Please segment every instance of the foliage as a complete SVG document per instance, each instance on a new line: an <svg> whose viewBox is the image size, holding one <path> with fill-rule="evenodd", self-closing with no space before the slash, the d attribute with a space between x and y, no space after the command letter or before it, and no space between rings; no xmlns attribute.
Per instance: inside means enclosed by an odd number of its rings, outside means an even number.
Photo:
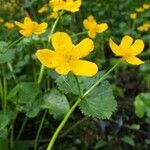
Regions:
<svg viewBox="0 0 150 150"><path fill-rule="evenodd" d="M53 148L58 150L65 149L109 149L113 146L113 149L149 149L149 137L148 130L150 122L150 62L149 23L150 5L148 0L137 0L139 1L123 0L94 0L86 0L70 2L66 1L59 5L52 4L53 2L39 0L29 1L14 0L8 1L1 0L0 3L0 101L0 149L25 150L34 149L46 149L48 142L44 139L49 139L55 133L60 133L59 138ZM118 58L113 55L113 53L117 56L121 56L123 60L127 60L112 68L118 62ZM75 60L81 62L81 57L84 57L84 63L90 62L90 67L82 63L75 64ZM68 36L60 36L53 37L59 33L63 33ZM37 50L43 53L42 57L37 55ZM62 129L58 132L55 131L58 126ZM139 64L144 63L139 66L133 66L130 64ZM136 44L132 42L132 38L135 39ZM93 68L94 63L96 66L92 74ZM49 54L45 56L43 51ZM143 49L145 50L140 54ZM138 54L138 58L135 58Z"/></svg>
<svg viewBox="0 0 150 150"><path fill-rule="evenodd" d="M134 103L135 109L135 113L137 116L141 118L144 117L145 113L147 117L150 117L150 93L142 93L137 96L136 97Z"/></svg>

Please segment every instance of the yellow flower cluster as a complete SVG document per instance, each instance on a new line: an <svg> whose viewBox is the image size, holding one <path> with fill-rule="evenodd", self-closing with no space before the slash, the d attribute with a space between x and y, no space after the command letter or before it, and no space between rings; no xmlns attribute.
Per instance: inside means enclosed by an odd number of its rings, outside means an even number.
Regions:
<svg viewBox="0 0 150 150"><path fill-rule="evenodd" d="M81 6L82 1L80 0L50 0L49 3L49 4L52 8L53 12L47 17L51 19L52 18L57 18L58 16L58 12L61 10L65 10L73 13L77 11L79 11L79 7Z"/></svg>
<svg viewBox="0 0 150 150"><path fill-rule="evenodd" d="M1 16L0 18L0 23L3 23L4 21L4 20Z"/></svg>
<svg viewBox="0 0 150 150"><path fill-rule="evenodd" d="M46 4L43 6L39 9L38 8L38 13L41 14L48 11L48 5Z"/></svg>
<svg viewBox="0 0 150 150"><path fill-rule="evenodd" d="M60 10L65 10L70 12L74 12L79 11L79 7L81 6L82 1L80 0L50 0L49 3L52 8L54 12L58 12Z"/></svg>
<svg viewBox="0 0 150 150"><path fill-rule="evenodd" d="M38 49L35 55L44 66L55 70L57 73L65 75L69 73L69 72L73 72L75 75L84 76L90 77L95 75L96 74L98 70L98 66L94 63L86 60L82 60L82 58L86 57L91 52L94 50L94 44L92 40L88 38L83 39L83 40L76 45L72 43L72 41L70 37L67 33L63 32L56 32L51 36L52 44L54 50L48 49ZM117 56L121 56L124 60L133 65L138 65L144 63L144 62L137 57L136 56L142 52L144 48L144 44L143 40L139 39L135 40L133 44L133 40L130 36L126 35L121 41L120 45L117 45L110 37L109 43L110 47L115 55ZM24 36L30 36L34 34L41 34L45 32L47 28L48 24L44 22L45 23L38 24L37 22L33 21L28 17L25 17L23 23L17 22L16 20L15 24L19 27L21 28L20 33ZM78 11L81 4L81 0L65 0L67 1L61 0L50 0L50 5L51 5L53 9L53 13L52 14L53 16L57 16L59 10L65 10L73 12ZM108 29L108 27L107 23L104 23L98 24L93 16L89 16L88 18L83 21L83 23L84 27L88 30L88 34L90 38L95 38L97 33L101 33ZM47 11L46 5L38 11L40 12L38 13L42 13L46 11ZM132 14L132 18L135 18L135 14Z"/></svg>
<svg viewBox="0 0 150 150"><path fill-rule="evenodd" d="M137 31L144 32L150 31L150 23L144 23L144 24L140 26L137 28L139 30Z"/></svg>
<svg viewBox="0 0 150 150"><path fill-rule="evenodd" d="M15 24L22 29L19 31L23 36L30 36L34 34L39 35L37 34L41 34L45 32L48 26L48 24L44 22L45 23L38 24L37 22L33 21L28 17L25 17L24 19L24 23L19 23L21 22L15 21Z"/></svg>
<svg viewBox="0 0 150 150"><path fill-rule="evenodd" d="M109 43L110 47L115 55L117 56L121 56L124 60L133 65L139 65L145 62L143 62L143 61L136 57L139 54L144 50L144 44L143 40L139 39L135 40L134 44L133 41L133 39L129 36L127 35L123 37L119 46L115 43L114 43L112 39L110 37Z"/></svg>
<svg viewBox="0 0 150 150"><path fill-rule="evenodd" d="M146 10L150 9L150 4L145 4L147 3L143 4L143 6L138 8L136 8L136 12L140 13L145 11Z"/></svg>
<svg viewBox="0 0 150 150"><path fill-rule="evenodd" d="M141 13L145 11L146 10L150 9L150 4L143 4L143 6L141 7L136 8L135 11L137 12L134 12L129 15L131 19L135 20L137 17L137 13Z"/></svg>
<svg viewBox="0 0 150 150"><path fill-rule="evenodd" d="M5 27L9 29L13 29L15 26L13 23L9 22L5 22L4 25Z"/></svg>
<svg viewBox="0 0 150 150"><path fill-rule="evenodd" d="M143 7L145 10L150 9L150 4L143 4Z"/></svg>
<svg viewBox="0 0 150 150"><path fill-rule="evenodd" d="M36 55L37 57L43 65L49 68L55 68L55 70L57 73L65 75L66 74L71 71L76 75L85 76L92 76L96 74L98 70L98 68L96 64L88 61L82 60L80 59L88 55L94 49L94 45L92 40L88 38L83 39L79 44L75 45L73 44L71 39L68 34L67 34L63 32L58 32L52 35L52 44L55 50L54 51L49 49L41 49L37 50Z"/></svg>
<svg viewBox="0 0 150 150"><path fill-rule="evenodd" d="M97 24L97 23L94 17L93 16L89 16L88 18L83 21L83 24L86 30L87 28L89 37L94 38L96 37L96 33L101 33L108 29L108 27L107 23L105 23Z"/></svg>
<svg viewBox="0 0 150 150"><path fill-rule="evenodd" d="M16 26L11 22L7 22L9 21L5 22L5 21L1 16L0 18L0 24L1 22L4 26L5 27L9 29L12 29Z"/></svg>
<svg viewBox="0 0 150 150"><path fill-rule="evenodd" d="M131 13L130 16L131 19L135 20L137 17L137 13Z"/></svg>
<svg viewBox="0 0 150 150"><path fill-rule="evenodd" d="M143 12L144 12L144 8L140 7L138 8L136 8L136 12L140 13Z"/></svg>
<svg viewBox="0 0 150 150"><path fill-rule="evenodd" d="M82 1L80 0L49 0L49 6L52 7L53 12L48 16L49 19L53 18L57 18L59 14L57 13L61 10L63 10L68 11L73 13L77 11L79 11L79 7L81 6ZM38 13L42 14L43 13L48 11L48 4L46 4L43 6L39 9L38 8Z"/></svg>

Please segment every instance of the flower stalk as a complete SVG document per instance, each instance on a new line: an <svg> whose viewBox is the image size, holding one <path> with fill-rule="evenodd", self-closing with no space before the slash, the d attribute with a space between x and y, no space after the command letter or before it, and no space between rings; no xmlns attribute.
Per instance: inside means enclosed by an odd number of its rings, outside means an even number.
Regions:
<svg viewBox="0 0 150 150"><path fill-rule="evenodd" d="M101 82L105 79L106 79L107 76L121 63L122 59L121 59L110 69L96 82L95 83L91 88L84 93L82 97L79 97L75 103L70 109L60 124L54 133L51 139L47 148L47 150L51 150L52 149L56 139L57 139L59 133L64 126L67 121L75 109L86 96L91 92L92 92L95 87Z"/></svg>

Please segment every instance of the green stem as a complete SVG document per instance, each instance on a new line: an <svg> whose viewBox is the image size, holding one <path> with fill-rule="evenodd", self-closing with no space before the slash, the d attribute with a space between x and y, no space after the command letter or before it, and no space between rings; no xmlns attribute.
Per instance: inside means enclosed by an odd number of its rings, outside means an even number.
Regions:
<svg viewBox="0 0 150 150"><path fill-rule="evenodd" d="M51 37L55 29L60 17L58 17L55 21L50 32L50 33L48 41L47 48L49 48L50 42Z"/></svg>
<svg viewBox="0 0 150 150"><path fill-rule="evenodd" d="M11 129L10 140L10 148L13 149L13 145L14 141L13 142L14 134L14 130L13 125L11 125Z"/></svg>
<svg viewBox="0 0 150 150"><path fill-rule="evenodd" d="M59 133L64 126L68 119L75 109L79 104L81 101L81 100L79 97L78 99L68 112L58 127L54 133L50 142L48 146L47 150L51 150L56 139Z"/></svg>
<svg viewBox="0 0 150 150"><path fill-rule="evenodd" d="M80 85L78 79L79 78L75 75L74 75L77 85L79 93L79 97L81 98L83 94L81 90Z"/></svg>
<svg viewBox="0 0 150 150"><path fill-rule="evenodd" d="M37 146L38 142L39 136L44 122L47 112L45 109L43 116L42 115L42 119L39 126L36 136L34 146L34 150L36 150L38 145Z"/></svg>
<svg viewBox="0 0 150 150"><path fill-rule="evenodd" d="M3 90L2 79L0 77L0 93L1 105L2 109L4 107L3 98Z"/></svg>
<svg viewBox="0 0 150 150"><path fill-rule="evenodd" d="M19 140L21 136L23 131L28 119L26 116L24 119L21 127L18 135L16 139L17 140Z"/></svg>
<svg viewBox="0 0 150 150"><path fill-rule="evenodd" d="M7 83L5 75L5 69L2 64L2 68L3 82L2 86L3 88L3 100L2 98L3 102L3 109L2 107L4 114L6 112L7 106L7 102L6 98L7 94Z"/></svg>
<svg viewBox="0 0 150 150"><path fill-rule="evenodd" d="M103 61L105 61L105 57L104 46L104 37L103 33L101 33L100 38L101 41L99 42L101 42L100 51L98 49L98 53L99 57L101 57Z"/></svg>
<svg viewBox="0 0 150 150"><path fill-rule="evenodd" d="M4 51L4 53L10 48L16 44L22 39L23 39L23 36L22 36L16 40L8 45L8 46Z"/></svg>
<svg viewBox="0 0 150 150"><path fill-rule="evenodd" d="M71 35L71 37L73 37L83 35L89 33L86 31L82 31L84 32L80 32L76 34Z"/></svg>
<svg viewBox="0 0 150 150"><path fill-rule="evenodd" d="M133 20L132 25L132 34L134 34L135 28L135 20Z"/></svg>
<svg viewBox="0 0 150 150"><path fill-rule="evenodd" d="M10 62L8 62L8 67L11 73L14 80L17 85L18 81L14 73L13 67L12 66Z"/></svg>
<svg viewBox="0 0 150 150"><path fill-rule="evenodd" d="M40 84L41 83L44 72L44 65L41 65L41 67L38 79L37 83Z"/></svg>
<svg viewBox="0 0 150 150"><path fill-rule="evenodd" d="M87 96L94 88L108 76L120 63L122 60L121 58L116 64L103 75L94 85L90 87L90 89L86 91L83 95L83 97Z"/></svg>
<svg viewBox="0 0 150 150"><path fill-rule="evenodd" d="M44 112L44 113L41 121L36 135L34 146L34 150L38 149L37 148L37 145L40 133L44 122L47 111ZM60 17L58 17L55 21L52 27L49 37L47 47L48 48L50 43L51 37L55 29ZM40 73L38 79L37 83L40 84L42 80L44 72L44 65L41 65Z"/></svg>
<svg viewBox="0 0 150 150"><path fill-rule="evenodd" d="M118 65L122 60L119 60L116 64L101 77L92 87L83 94L82 98L78 98L74 105L73 105L64 118L60 124L57 128L52 137L48 146L47 150L51 150L58 135L61 130L64 126L67 121L75 109L80 103L82 99L92 91L96 86L108 76L108 74L112 72Z"/></svg>
<svg viewBox="0 0 150 150"><path fill-rule="evenodd" d="M50 43L51 37L55 29L59 19L59 16L55 21L52 27L49 37L47 47L48 48ZM41 83L44 72L44 67L45 66L41 65L40 73L38 79L38 84L40 84Z"/></svg>

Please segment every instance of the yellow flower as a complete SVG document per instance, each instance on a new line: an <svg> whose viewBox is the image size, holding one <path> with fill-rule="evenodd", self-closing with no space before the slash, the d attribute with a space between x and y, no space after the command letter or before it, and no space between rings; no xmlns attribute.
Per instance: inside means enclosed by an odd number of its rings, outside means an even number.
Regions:
<svg viewBox="0 0 150 150"><path fill-rule="evenodd" d="M23 36L31 36L33 34L37 34L38 35L44 33L46 31L48 24L47 23L43 23L39 24L36 22L32 21L29 17L25 17L24 22L25 23L22 23L15 21L15 24L22 29L19 31Z"/></svg>
<svg viewBox="0 0 150 150"><path fill-rule="evenodd" d="M44 6L39 9L38 8L38 13L41 13L39 14L46 12L48 9L48 7L49 6L45 5Z"/></svg>
<svg viewBox="0 0 150 150"><path fill-rule="evenodd" d="M15 27L13 23L9 22L7 22L3 25L9 29L13 29Z"/></svg>
<svg viewBox="0 0 150 150"><path fill-rule="evenodd" d="M147 10L148 9L150 8L150 5L148 4L143 4L143 8Z"/></svg>
<svg viewBox="0 0 150 150"><path fill-rule="evenodd" d="M94 38L96 37L96 33L101 33L105 31L105 29L106 31L108 27L107 23L105 23L97 24L97 23L94 18L93 16L89 16L88 18L83 21L83 24L86 30L87 28L89 37Z"/></svg>
<svg viewBox="0 0 150 150"><path fill-rule="evenodd" d="M52 12L48 17L49 19L54 18L55 20L58 16L58 12Z"/></svg>
<svg viewBox="0 0 150 150"><path fill-rule="evenodd" d="M135 19L137 18L137 13L131 13L130 16L130 18L134 20Z"/></svg>
<svg viewBox="0 0 150 150"><path fill-rule="evenodd" d="M144 9L141 7L137 8L136 7L136 12L144 12Z"/></svg>
<svg viewBox="0 0 150 150"><path fill-rule="evenodd" d="M115 55L118 56L122 56L123 59L129 63L133 65L138 65L144 63L144 62L137 57L136 56L142 52L144 48L144 44L143 40L139 39L135 40L134 44L133 41L133 40L130 36L126 35L127 36L124 36L119 46L115 43L114 43L112 39L110 37L109 43L110 47Z"/></svg>
<svg viewBox="0 0 150 150"><path fill-rule="evenodd" d="M150 30L150 24L148 23L146 23L142 25L137 28L139 31L144 32L145 31L146 32Z"/></svg>
<svg viewBox="0 0 150 150"><path fill-rule="evenodd" d="M68 11L73 12L79 11L79 7L81 6L81 0L50 0L49 3L52 8L54 12L56 12L60 10L64 10Z"/></svg>
<svg viewBox="0 0 150 150"><path fill-rule="evenodd" d="M1 16L0 18L0 23L3 23L4 21L4 20Z"/></svg>
<svg viewBox="0 0 150 150"><path fill-rule="evenodd" d="M94 49L94 45L92 40L88 38L83 39L79 44L75 45L73 44L71 39L67 33L61 32L56 32L56 33L52 35L52 44L55 50L54 51L49 49L41 49L37 50L36 54L35 54L40 61L43 65L49 68L54 68L57 73L65 75L69 73L68 72L72 71L75 75L86 76L93 76L97 73L98 69L97 64L84 60L79 59L82 58L88 55Z"/></svg>

